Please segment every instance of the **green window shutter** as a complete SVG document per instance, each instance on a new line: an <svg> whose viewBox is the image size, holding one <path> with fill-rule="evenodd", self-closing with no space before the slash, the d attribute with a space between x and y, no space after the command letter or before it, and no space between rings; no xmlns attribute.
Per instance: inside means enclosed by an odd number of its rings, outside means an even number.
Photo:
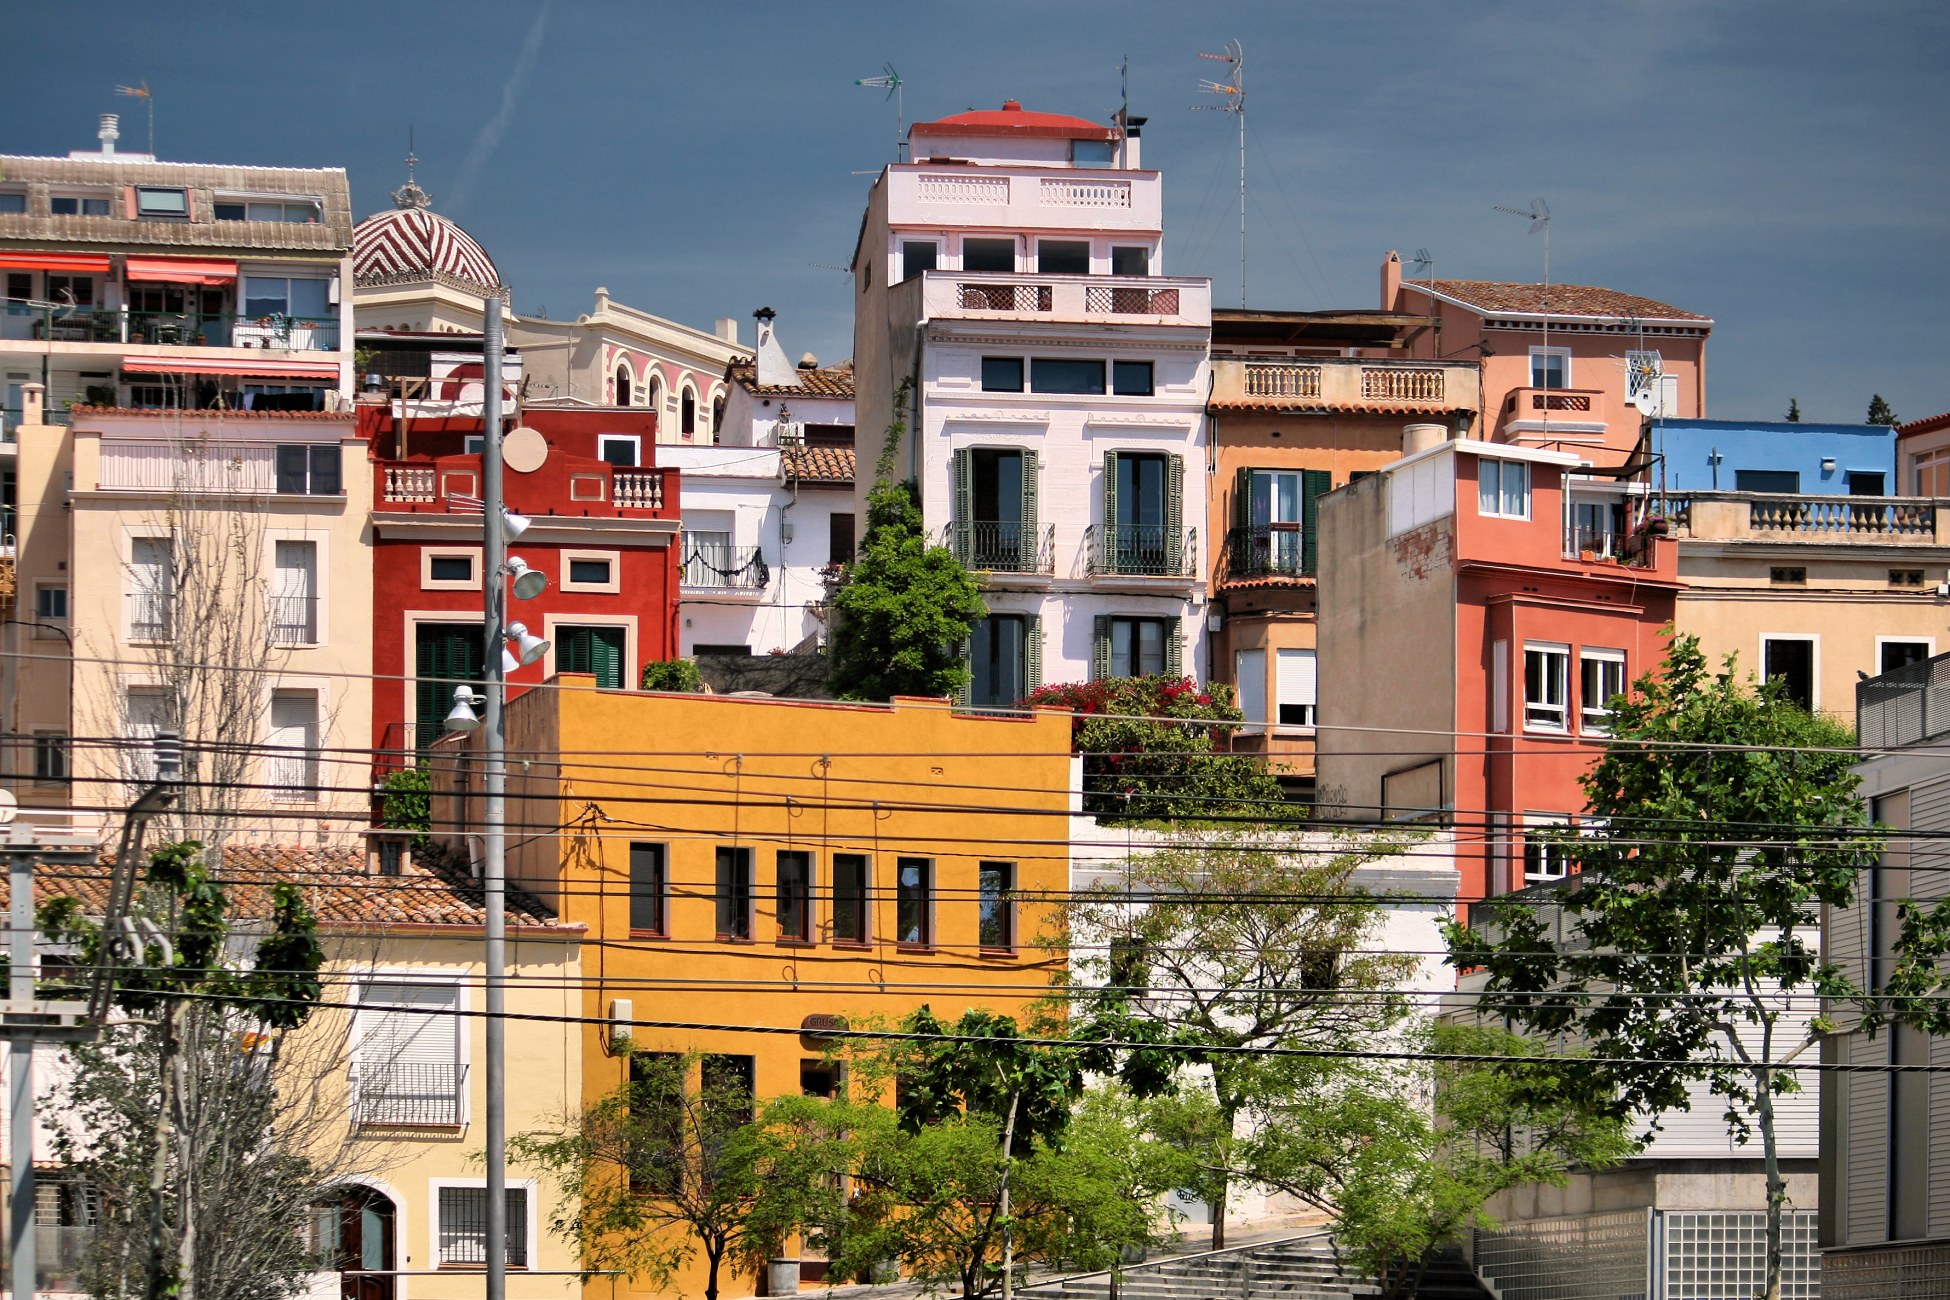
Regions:
<svg viewBox="0 0 1950 1300"><path fill-rule="evenodd" d="M451 709L456 682L478 682L484 679L483 633L479 627L447 624L421 624L415 628L415 705L416 745L423 748L444 734L444 720Z"/></svg>
<svg viewBox="0 0 1950 1300"><path fill-rule="evenodd" d="M964 637L956 646L956 660L964 670L964 676L961 684L956 689L953 695L953 707L964 710L972 708L972 637Z"/></svg>
<svg viewBox="0 0 1950 1300"><path fill-rule="evenodd" d="M1102 614L1094 617L1092 663L1093 680L1109 678L1111 669L1111 617Z"/></svg>
<svg viewBox="0 0 1950 1300"><path fill-rule="evenodd" d="M965 565L971 562L973 534L972 525L972 449L962 448L953 453L952 476L952 499L954 551L957 559Z"/></svg>
<svg viewBox="0 0 1950 1300"><path fill-rule="evenodd" d="M1183 478L1184 462L1182 456L1173 454L1167 458L1166 505L1165 517L1167 572L1175 576L1182 572L1184 548L1183 523Z"/></svg>
<svg viewBox="0 0 1950 1300"><path fill-rule="evenodd" d="M1181 630L1182 620L1178 618L1165 619L1165 676L1175 678L1184 676L1184 657L1181 639Z"/></svg>
<svg viewBox="0 0 1950 1300"><path fill-rule="evenodd" d="M1317 497L1333 488L1331 472L1320 470L1302 470L1303 521L1303 541L1302 572L1307 575L1315 575L1317 567Z"/></svg>
<svg viewBox="0 0 1950 1300"><path fill-rule="evenodd" d="M1232 527L1249 527L1251 523L1251 506L1252 468L1241 467L1236 470L1231 515Z"/></svg>
<svg viewBox="0 0 1950 1300"><path fill-rule="evenodd" d="M619 627L598 627L586 629L591 671L595 674L599 689L622 689L624 681L623 664L625 641L625 630Z"/></svg>
<svg viewBox="0 0 1950 1300"><path fill-rule="evenodd" d="M1042 619L1040 615L1029 615L1026 621L1025 638L1025 679L1026 693L1032 693L1041 687L1043 668L1043 638Z"/></svg>
<svg viewBox="0 0 1950 1300"><path fill-rule="evenodd" d="M589 662L590 655L587 634L588 629L582 628L566 627L556 629L555 645L556 667L558 673L584 673L590 671Z"/></svg>
<svg viewBox="0 0 1950 1300"><path fill-rule="evenodd" d="M1118 523L1117 504L1117 487L1118 455L1117 451L1107 451L1104 458L1103 510L1103 526L1105 530L1105 552L1107 556L1114 553L1114 535L1109 531Z"/></svg>
<svg viewBox="0 0 1950 1300"><path fill-rule="evenodd" d="M1020 454L1021 476L1021 499L1020 568L1028 572L1039 572L1038 481L1039 454L1033 449L1024 448Z"/></svg>

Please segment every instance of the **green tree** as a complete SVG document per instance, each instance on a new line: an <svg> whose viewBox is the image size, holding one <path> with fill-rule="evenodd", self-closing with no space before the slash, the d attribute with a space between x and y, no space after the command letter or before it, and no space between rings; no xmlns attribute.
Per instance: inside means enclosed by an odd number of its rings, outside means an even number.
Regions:
<svg viewBox="0 0 1950 1300"><path fill-rule="evenodd" d="M297 885L273 883L268 918L235 919L230 890L204 862L203 844L187 841L158 846L131 907L132 929L109 936L75 896L56 896L39 907L39 924L52 942L73 945L84 971L118 956L113 1005L132 1019L108 1028L99 1042L71 1047L72 1075L55 1088L57 1104L77 1118L56 1136L56 1153L103 1201L84 1274L91 1294L107 1297L172 1295L187 1300L274 1300L295 1291L316 1263L302 1243L303 1234L321 1183L347 1172L331 1134L342 1127L342 1114L316 1104L317 1084L343 1068L335 1053L322 1063L286 1039L308 1020L320 997L323 954L312 915ZM226 957L249 943L248 967ZM307 1065L325 1067L305 1078Z"/></svg>
<svg viewBox="0 0 1950 1300"><path fill-rule="evenodd" d="M1715 675L1691 635L1675 638L1661 669L1613 701L1613 740L1583 781L1590 814L1607 833L1566 837L1562 848L1581 871L1545 900L1518 895L1449 930L1450 963L1482 979L1481 1015L1586 1043L1616 1095L1618 1114L1651 1117L1688 1107L1687 1083L1703 1081L1726 1105L1726 1119L1739 1141L1760 1137L1767 1189L1767 1297L1779 1297L1785 1179L1779 1168L1775 1098L1799 1089L1790 1063L1815 1044L1826 1023L1801 1031L1781 991L1863 1003L1871 1029L1887 1013L1819 957L1818 908L1849 905L1859 872L1876 862L1876 841L1864 820L1848 733L1786 700L1775 682L1754 690L1736 675L1733 655ZM1911 911L1903 942L1907 951L1950 950L1950 918Z"/></svg>
<svg viewBox="0 0 1950 1300"><path fill-rule="evenodd" d="M1895 426L1900 423L1900 419L1880 394L1874 394L1868 408L1866 423L1873 425Z"/></svg>
<svg viewBox="0 0 1950 1300"><path fill-rule="evenodd" d="M1084 810L1104 823L1219 820L1244 817L1290 821L1304 814L1305 808L1287 801L1262 755L1230 753L1219 748L1244 722L1231 686L1216 682L1202 688L1188 677L1146 676L1049 685L1035 691L1023 701L1024 707L1063 707L1073 711L1073 748L1084 758Z"/></svg>
<svg viewBox="0 0 1950 1300"><path fill-rule="evenodd" d="M1801 422L1801 414L1797 399L1791 397L1790 406L1785 416L1786 422Z"/></svg>
<svg viewBox="0 0 1950 1300"><path fill-rule="evenodd" d="M414 848L430 846L431 814L431 779L429 770L423 764L390 772L383 783L383 808L382 825L390 828L415 830L422 833L414 839Z"/></svg>
<svg viewBox="0 0 1950 1300"><path fill-rule="evenodd" d="M1280 838L1264 829L1221 828L1182 834L1173 844L1130 859L1120 877L1054 903L1062 925L1050 942L1068 947L1077 1037L1145 1045L1085 1055L1086 1069L1115 1076L1140 1097L1154 1099L1154 1120L1204 1172L1196 1182L1212 1212L1214 1250L1224 1246L1228 1189L1241 1165L1234 1148L1243 1124L1272 1088L1292 1079L1258 1049L1366 1046L1399 1022L1408 1010L1396 986L1419 965L1416 955L1391 953L1376 941L1386 901L1352 881L1363 861L1401 851L1406 841L1375 837Z"/></svg>
<svg viewBox="0 0 1950 1300"><path fill-rule="evenodd" d="M842 699L886 700L895 695L948 696L959 690L969 678L958 651L975 621L987 615L977 582L945 546L930 544L912 482L894 482L897 451L905 430L911 380L903 378L894 394L894 413L876 470L876 482L867 499L867 527L856 559L844 569L831 601L837 618L832 632L832 691Z"/></svg>
<svg viewBox="0 0 1950 1300"><path fill-rule="evenodd" d="M698 692L703 688L699 667L693 659L679 659L645 662L641 676L641 688L646 691Z"/></svg>

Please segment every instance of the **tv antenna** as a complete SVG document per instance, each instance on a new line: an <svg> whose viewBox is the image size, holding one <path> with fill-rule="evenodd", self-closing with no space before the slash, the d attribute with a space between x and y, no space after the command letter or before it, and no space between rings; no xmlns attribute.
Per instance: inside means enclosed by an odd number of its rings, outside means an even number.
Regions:
<svg viewBox="0 0 1950 1300"><path fill-rule="evenodd" d="M1536 197L1528 211L1493 204L1493 210L1524 218L1531 222L1529 234L1543 233L1544 239L1542 319L1543 342L1542 349L1544 388L1550 388L1549 318L1550 308L1549 245L1550 208L1544 198ZM1548 433L1550 398L1546 392L1543 408L1544 432Z"/></svg>
<svg viewBox="0 0 1950 1300"><path fill-rule="evenodd" d="M1199 52L1197 57L1231 64L1231 68L1224 80L1201 79L1199 87L1200 92L1222 96L1225 101L1219 104L1194 106L1194 111L1221 111L1235 114L1238 122L1239 150L1240 274L1240 306L1246 307L1246 155L1245 132L1245 92L1243 82L1243 48L1239 40L1228 42L1223 54Z"/></svg>
<svg viewBox="0 0 1950 1300"><path fill-rule="evenodd" d="M1428 285L1428 314L1437 320L1433 342L1434 354L1437 358L1441 358L1441 340L1440 317L1436 311L1434 263L1434 257L1426 247L1416 249L1413 259L1419 271L1425 268Z"/></svg>
<svg viewBox="0 0 1950 1300"><path fill-rule="evenodd" d="M888 91L886 98L896 101L897 107L896 162L903 161L904 137L904 83L891 62L883 63L884 75L855 80L855 85L870 88L882 88Z"/></svg>
<svg viewBox="0 0 1950 1300"><path fill-rule="evenodd" d="M147 110L148 126L148 151L152 158L155 152L154 141L154 96L144 80L135 87L119 85L115 87L115 93L122 96L136 97L144 99Z"/></svg>

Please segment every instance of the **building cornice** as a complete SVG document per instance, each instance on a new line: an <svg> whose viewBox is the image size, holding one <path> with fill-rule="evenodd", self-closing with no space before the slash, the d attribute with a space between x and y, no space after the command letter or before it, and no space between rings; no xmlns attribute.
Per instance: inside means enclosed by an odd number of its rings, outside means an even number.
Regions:
<svg viewBox="0 0 1950 1300"><path fill-rule="evenodd" d="M681 521L674 519L548 516L537 516L522 536L524 543L578 544L601 540L616 542L637 541L658 548L667 546L671 538L681 531ZM376 534L387 540L421 540L441 542L479 541L483 527L478 516L373 511L369 517Z"/></svg>

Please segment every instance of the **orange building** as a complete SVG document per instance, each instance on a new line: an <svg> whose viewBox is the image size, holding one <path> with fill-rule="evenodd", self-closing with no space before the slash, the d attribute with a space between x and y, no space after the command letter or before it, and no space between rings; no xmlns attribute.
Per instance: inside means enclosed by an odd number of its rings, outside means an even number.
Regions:
<svg viewBox="0 0 1950 1300"><path fill-rule="evenodd" d="M596 690L593 677L567 674L512 701L507 712L509 880L561 923L587 926L583 1015L632 1022L632 1044L643 1052L708 1052L744 1075L756 1100L835 1086L818 1041L797 1034L679 1028L679 1024L781 1027L897 1019L924 1003L947 1018L975 1005L1017 1015L1046 988L1058 961L1035 943L1046 927L1042 910L1017 898L1067 888L1071 723L1066 711L1006 717L956 715L945 700L901 699L882 705ZM458 845L480 829L479 801L454 780L457 746L479 750L478 734L437 747L435 822ZM588 1024L582 1037L584 1098L590 1102L625 1083L629 1069L604 1026ZM621 1280L590 1284L604 1298L649 1290ZM701 1265L671 1288L693 1296L702 1290ZM804 1280L823 1278L823 1262L805 1260Z"/></svg>

